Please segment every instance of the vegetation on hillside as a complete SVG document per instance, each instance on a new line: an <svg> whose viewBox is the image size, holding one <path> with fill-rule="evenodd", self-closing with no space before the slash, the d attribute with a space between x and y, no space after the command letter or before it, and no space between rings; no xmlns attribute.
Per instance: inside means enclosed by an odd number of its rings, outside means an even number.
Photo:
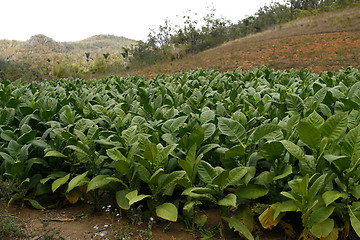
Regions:
<svg viewBox="0 0 360 240"><path fill-rule="evenodd" d="M186 55L195 53L212 48L228 41L236 39L271 28L277 28L281 25L294 19L317 14L323 12L335 10L360 4L360 0L290 0L283 4L274 2L261 8L252 16L250 16L236 23L232 23L224 18L215 18L214 9L202 19L197 19L193 16L185 15L183 18L183 23L177 26L173 26L168 20L157 29L152 31L149 35L147 41L139 43L133 51L132 64L142 66L166 59L169 60L179 59Z"/></svg>
<svg viewBox="0 0 360 240"><path fill-rule="evenodd" d="M7 78L11 80L15 80L19 78L26 80L42 80L46 79L51 80L66 77L79 77L88 78L96 74L104 74L107 72L119 72L124 69L125 60L122 53L132 45L137 43L135 40L109 35L98 35L76 42L57 42L50 38L41 34L33 36L28 40L24 42L20 41L4 40L0 40L0 78Z"/></svg>

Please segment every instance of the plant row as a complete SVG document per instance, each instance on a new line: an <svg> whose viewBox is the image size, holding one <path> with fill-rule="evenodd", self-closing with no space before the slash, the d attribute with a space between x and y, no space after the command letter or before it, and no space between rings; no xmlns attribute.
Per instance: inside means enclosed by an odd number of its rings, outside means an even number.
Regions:
<svg viewBox="0 0 360 240"><path fill-rule="evenodd" d="M61 196L71 203L75 203L80 199L88 199L96 208L104 192L114 196L119 207L126 212L143 203L154 216L176 222L179 216L200 228L206 223L206 216L200 210L206 206L219 207L224 222L248 239L252 239L257 223L268 230L278 225L291 227L286 216L300 216L298 221L302 223L300 238L305 239L346 239L352 229L360 237L360 173L358 169L360 162L360 75L358 70L350 67L336 73L326 72L315 74L308 70L290 71L275 71L265 66L244 73L241 69L226 73L220 73L215 71L195 70L167 76L160 75L150 80L138 76L110 77L98 80L63 79L51 82L41 82L1 81L0 86L0 172L4 179L18 184L20 191L11 198L10 203L19 200L26 201L36 208L55 207L46 204L52 196Z"/></svg>

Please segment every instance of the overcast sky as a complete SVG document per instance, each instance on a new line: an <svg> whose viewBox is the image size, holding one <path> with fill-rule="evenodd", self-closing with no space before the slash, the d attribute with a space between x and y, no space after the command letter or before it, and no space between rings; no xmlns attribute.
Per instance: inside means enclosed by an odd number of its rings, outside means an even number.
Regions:
<svg viewBox="0 0 360 240"><path fill-rule="evenodd" d="M247 16L253 15L258 9L266 4L269 5L272 0L182 0L178 1L162 0L99 0L6 0L0 0L0 9L1 7L0 20L1 24L0 31L0 39L21 40L26 40L36 34L43 34L57 41L74 41L81 40L94 35L101 34L109 34L126 37L137 40L146 40L150 28L156 28L164 22L167 17L174 25L178 20L177 16L183 16L185 12L189 10L202 16L208 12L207 7L212 6L216 9L215 13L217 17L223 17L230 20L235 23ZM276 0L280 3L284 0Z"/></svg>

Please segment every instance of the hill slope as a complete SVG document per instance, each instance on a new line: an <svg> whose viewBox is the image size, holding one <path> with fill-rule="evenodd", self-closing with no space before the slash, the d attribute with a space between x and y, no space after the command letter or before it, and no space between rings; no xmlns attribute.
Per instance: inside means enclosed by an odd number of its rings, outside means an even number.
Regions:
<svg viewBox="0 0 360 240"><path fill-rule="evenodd" d="M360 7L335 12L325 13L314 16L304 18L279 26L275 29L252 35L233 41L227 43L215 48L175 61L157 64L148 68L132 70L132 73L142 74L149 76L153 76L159 73L167 74L195 68L213 68L220 71L230 71L240 67L244 69L250 69L256 66L264 65L268 65L277 69L306 68L310 68L314 71L334 70L351 65L352 67L360 68Z"/></svg>
<svg viewBox="0 0 360 240"><path fill-rule="evenodd" d="M98 35L76 42L57 42L47 36L39 34L31 37L28 41L0 40L0 78L4 77L12 79L22 78L28 80L34 80L49 79L73 76L74 77L80 77L79 73L85 73L81 77L102 71L105 72L105 68L110 68L118 66L123 68L124 60L122 55L123 47L127 48L137 43L137 41L121 37L110 35ZM103 54L108 54L107 59Z"/></svg>
<svg viewBox="0 0 360 240"><path fill-rule="evenodd" d="M24 58L34 57L37 55L45 55L49 56L63 54L72 55L81 54L82 58L85 52L90 52L94 54L102 52L106 52L113 53L122 51L122 47L128 47L138 42L124 37L119 37L111 35L97 35L80 41L72 42L57 42L44 35L40 34L32 36L28 41L4 40L0 40L0 59L14 61L18 61Z"/></svg>

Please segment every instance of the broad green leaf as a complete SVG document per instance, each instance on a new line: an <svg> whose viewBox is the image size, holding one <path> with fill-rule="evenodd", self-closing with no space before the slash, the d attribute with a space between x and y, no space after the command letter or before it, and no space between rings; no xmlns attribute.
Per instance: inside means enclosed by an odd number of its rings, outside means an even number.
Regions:
<svg viewBox="0 0 360 240"><path fill-rule="evenodd" d="M151 182L150 181L151 175L148 169L151 169L151 166L146 167L140 163L139 163L137 167L136 168L136 172L138 177L143 181L147 183Z"/></svg>
<svg viewBox="0 0 360 240"><path fill-rule="evenodd" d="M156 214L157 216L162 218L166 220L176 222L177 220L178 212L177 207L173 204L168 202L156 207Z"/></svg>
<svg viewBox="0 0 360 240"><path fill-rule="evenodd" d="M308 146L313 149L317 149L321 140L321 134L319 130L314 126L311 124L310 123L301 121L298 125L298 131L300 140Z"/></svg>
<svg viewBox="0 0 360 240"><path fill-rule="evenodd" d="M360 126L350 130L346 136L343 143L341 151L342 154L347 156L350 157L351 163L354 164L360 157Z"/></svg>
<svg viewBox="0 0 360 240"><path fill-rule="evenodd" d="M216 198L211 194L216 194L216 191L212 189L208 188L200 187L191 187L186 189L185 189L182 194L190 197L194 199L199 200L208 201L213 203L216 204L217 202Z"/></svg>
<svg viewBox="0 0 360 240"><path fill-rule="evenodd" d="M292 166L290 165L286 165L284 169L282 174L278 175L273 178L274 181L281 179L291 174L292 172Z"/></svg>
<svg viewBox="0 0 360 240"><path fill-rule="evenodd" d="M87 171L82 174L77 176L72 179L71 180L68 185L67 191L65 192L69 192L76 187L84 185L88 182L88 178L87 180L86 176L88 173L88 171Z"/></svg>
<svg viewBox="0 0 360 240"><path fill-rule="evenodd" d="M296 158L300 160L301 161L306 162L305 155L305 154L301 148L295 144L290 141L286 140L282 140L281 142L287 151Z"/></svg>
<svg viewBox="0 0 360 240"><path fill-rule="evenodd" d="M236 195L232 193L228 194L222 199L218 201L218 205L223 206L232 207L236 207Z"/></svg>
<svg viewBox="0 0 360 240"><path fill-rule="evenodd" d="M30 199L26 198L22 200L29 201L31 205L35 208L39 210L43 210L46 208L44 207L37 201L33 199Z"/></svg>
<svg viewBox="0 0 360 240"><path fill-rule="evenodd" d="M28 143L32 145L34 147L42 149L48 149L52 147L46 142L40 139L33 139L35 140L30 140Z"/></svg>
<svg viewBox="0 0 360 240"><path fill-rule="evenodd" d="M349 99L350 99L358 104L360 104L360 96L359 98L360 92L360 86L359 82L356 82L356 83L352 85L348 93L348 95Z"/></svg>
<svg viewBox="0 0 360 240"><path fill-rule="evenodd" d="M211 123L205 123L207 124L203 124L202 127L204 131L204 141L205 141L211 137L215 132L216 131L216 127L215 124Z"/></svg>
<svg viewBox="0 0 360 240"><path fill-rule="evenodd" d="M256 199L264 196L270 191L261 185L251 184L247 184L249 185L242 185L237 188L235 192L235 194L239 197L247 199Z"/></svg>
<svg viewBox="0 0 360 240"><path fill-rule="evenodd" d="M279 217L281 213L286 212L294 212L298 210L299 209L298 206L295 201L291 200L287 200L289 201L285 201L279 204L276 204L274 215L273 218L275 219Z"/></svg>
<svg viewBox="0 0 360 240"><path fill-rule="evenodd" d="M205 154L214 149L220 147L220 145L218 144L207 144L203 146L198 150L198 154Z"/></svg>
<svg viewBox="0 0 360 240"><path fill-rule="evenodd" d="M158 95L160 96L156 97L153 103L154 103L154 109L156 109L160 108L163 102L162 95Z"/></svg>
<svg viewBox="0 0 360 240"><path fill-rule="evenodd" d="M211 184L214 185L218 186L219 188L223 190L224 189L228 186L229 181L228 179L229 175L229 171L223 170L225 171L222 171L218 174L217 175L213 180Z"/></svg>
<svg viewBox="0 0 360 240"><path fill-rule="evenodd" d="M127 161L121 160L117 160L119 161L115 161L115 169L120 173L123 175L128 177L129 178L131 174L131 166L129 162Z"/></svg>
<svg viewBox="0 0 360 240"><path fill-rule="evenodd" d="M151 162L153 164L155 163L155 159L156 159L158 153L158 149L155 143L149 142L148 142L145 147L144 156L145 160L147 160Z"/></svg>
<svg viewBox="0 0 360 240"><path fill-rule="evenodd" d="M204 128L203 130L202 126L200 126L194 130L190 135L188 139L189 143L188 147L189 146L190 147L195 144L196 144L197 147L200 147L204 140Z"/></svg>
<svg viewBox="0 0 360 240"><path fill-rule="evenodd" d="M341 193L335 190L330 190L332 191L326 191L326 192L322 194L322 197L324 201L326 206L330 205L332 203L337 200L337 199L341 197L342 198L346 198L347 196L347 194L345 193Z"/></svg>
<svg viewBox="0 0 360 240"><path fill-rule="evenodd" d="M263 147L261 148L260 149L260 155L266 159L269 160L274 160L280 158L284 150L284 147L282 143L280 142L275 141L273 142L267 142L261 146Z"/></svg>
<svg viewBox="0 0 360 240"><path fill-rule="evenodd" d="M326 173L316 179L309 189L309 198L310 200L314 199L320 190L322 188L323 188L326 183L325 181L328 174Z"/></svg>
<svg viewBox="0 0 360 240"><path fill-rule="evenodd" d="M294 195L288 192L284 192L284 191L280 193L282 195L286 197L295 201L296 202L298 202L298 198L297 200Z"/></svg>
<svg viewBox="0 0 360 240"><path fill-rule="evenodd" d="M317 209L310 214L309 223L310 226L313 226L318 224L321 223L329 218L335 209L335 207L333 206L329 206L325 207L322 207L318 209Z"/></svg>
<svg viewBox="0 0 360 240"><path fill-rule="evenodd" d="M17 141L18 143L23 144L24 144L32 140L36 137L37 132L36 130L32 130L32 131L25 133L18 138Z"/></svg>
<svg viewBox="0 0 360 240"><path fill-rule="evenodd" d="M241 156L245 155L245 149L243 145L237 145L233 147L232 148L227 150L226 152L225 150L225 159L230 159L234 157Z"/></svg>
<svg viewBox="0 0 360 240"><path fill-rule="evenodd" d="M197 147L196 145L192 145L187 153L186 158L186 160L178 160L179 165L184 169L189 179L192 183L194 183L196 175L197 175L198 167L199 164L202 156L202 154L197 157L196 156L196 151Z"/></svg>
<svg viewBox="0 0 360 240"><path fill-rule="evenodd" d="M355 185L352 189L351 193L356 199L360 199L360 185Z"/></svg>
<svg viewBox="0 0 360 240"><path fill-rule="evenodd" d="M112 182L108 179L109 175L97 175L88 183L87 188L87 192L88 192L95 189L100 188L106 185L110 182Z"/></svg>
<svg viewBox="0 0 360 240"><path fill-rule="evenodd" d="M348 206L350 219L351 225L358 236L359 238L360 236L360 221L354 213L351 206Z"/></svg>
<svg viewBox="0 0 360 240"><path fill-rule="evenodd" d="M210 184L217 174L214 167L212 167L208 162L201 160L198 169L198 173L200 180L207 184Z"/></svg>
<svg viewBox="0 0 360 240"><path fill-rule="evenodd" d="M169 133L171 134L177 132L179 129L185 122L187 118L187 116L182 116L175 119L172 119L168 120L161 126L161 130L165 133Z"/></svg>
<svg viewBox="0 0 360 240"><path fill-rule="evenodd" d="M56 157L63 158L67 158L67 156L55 150L51 150L47 152L46 153L44 156L45 157Z"/></svg>
<svg viewBox="0 0 360 240"><path fill-rule="evenodd" d="M348 121L348 116L346 112L342 112L344 113L339 113L332 116L325 121L321 128L322 135L328 137L330 141L331 140L336 141L343 137L347 129Z"/></svg>
<svg viewBox="0 0 360 240"><path fill-rule="evenodd" d="M137 126L135 125L133 126L132 126L123 131L122 132L122 137L124 140L126 144L127 145L129 146L134 143L134 139L136 135L137 131Z"/></svg>
<svg viewBox="0 0 360 240"><path fill-rule="evenodd" d="M215 112L211 110L207 110L203 111L200 115L200 124L204 124L210 121L213 121L215 118Z"/></svg>
<svg viewBox="0 0 360 240"><path fill-rule="evenodd" d="M178 180L182 179L184 177L185 173L184 171L175 171L169 174L165 174L159 177L158 185L156 191L159 192L163 191L176 185Z"/></svg>
<svg viewBox="0 0 360 240"><path fill-rule="evenodd" d="M70 174L67 174L66 176L56 179L52 184L52 191L55 192L57 188L58 189L61 186L67 182L70 177Z"/></svg>
<svg viewBox="0 0 360 240"><path fill-rule="evenodd" d="M318 129L320 129L323 124L326 121L315 111L314 111L307 117L306 122L308 122L309 123Z"/></svg>
<svg viewBox="0 0 360 240"><path fill-rule="evenodd" d="M7 149L9 153L12 157L16 157L20 155L20 153L21 145L19 144L15 141L11 140L8 145Z"/></svg>
<svg viewBox="0 0 360 240"><path fill-rule="evenodd" d="M144 199L144 198L151 197L150 195L135 195L135 196L129 193L126 196L126 197L129 201L129 205L131 206L131 205Z"/></svg>
<svg viewBox="0 0 360 240"><path fill-rule="evenodd" d="M291 93L287 93L285 101L287 106L287 108L289 111L293 111L298 113L302 113L304 109L304 103L302 99L301 99L299 95Z"/></svg>
<svg viewBox="0 0 360 240"><path fill-rule="evenodd" d="M326 87L324 87L322 88L315 93L313 97L313 102L311 108L311 110L315 111L323 101L328 91Z"/></svg>
<svg viewBox="0 0 360 240"><path fill-rule="evenodd" d="M127 158L122 155L120 151L114 148L112 149L107 149L106 152L107 154L112 160L117 161L121 160L127 162L128 162Z"/></svg>
<svg viewBox="0 0 360 240"><path fill-rule="evenodd" d="M130 209L129 201L127 197L126 199L126 196L129 192L129 190L125 189L127 190L123 190L116 192L116 201L119 207L126 210Z"/></svg>
<svg viewBox="0 0 360 240"><path fill-rule="evenodd" d="M222 217L222 219L223 219L228 222L229 226L231 229L234 228L234 230L245 236L248 240L254 240L254 238L251 233L246 226L237 219L233 218Z"/></svg>
<svg viewBox="0 0 360 240"><path fill-rule="evenodd" d="M167 163L168 158L170 154L174 151L177 146L177 144L166 145L168 146L164 147L163 148L161 144L159 144L157 145L162 147L160 148L162 149L159 150L155 160L156 160L156 167L165 167L165 166Z"/></svg>
<svg viewBox="0 0 360 240"><path fill-rule="evenodd" d="M41 179L40 182L41 184L45 184L48 180L53 179L64 177L66 175L68 175L64 172L55 172L49 175L45 178Z"/></svg>
<svg viewBox="0 0 360 240"><path fill-rule="evenodd" d="M326 237L333 231L334 227L334 220L332 219L326 219L326 220L318 224L312 225L310 231L315 237L320 238L324 238Z"/></svg>
<svg viewBox="0 0 360 240"><path fill-rule="evenodd" d="M114 177L108 177L107 180L117 182L121 184L128 190L129 189L128 185L124 183L121 179Z"/></svg>
<svg viewBox="0 0 360 240"><path fill-rule="evenodd" d="M7 164L14 164L15 162L15 160L8 154L4 152L0 152L0 156L4 159Z"/></svg>
<svg viewBox="0 0 360 240"><path fill-rule="evenodd" d="M225 181L224 184L223 188L225 188L230 185L235 185L239 184L240 179L241 180L245 182L245 184L248 184L249 181L246 179L248 175L252 178L255 174L255 167L246 167L240 166L230 170L228 176ZM253 172L253 176L252 174Z"/></svg>
<svg viewBox="0 0 360 240"><path fill-rule="evenodd" d="M221 133L225 135L230 137L233 141L237 141L238 142L244 147L245 147L244 143L246 138L246 131L244 127L238 122L232 119L221 117L219 118L218 119L218 126Z"/></svg>
<svg viewBox="0 0 360 240"><path fill-rule="evenodd" d="M264 138L267 139L271 138L271 140L273 140L279 135L282 136L282 134L280 131L281 128L279 126L272 124L262 124L264 125L260 125L254 132L252 136L252 142L255 143ZM275 135L275 138L274 137Z"/></svg>
<svg viewBox="0 0 360 240"><path fill-rule="evenodd" d="M82 154L86 156L89 156L88 153L81 148L75 145L69 145L65 147L75 151L76 152Z"/></svg>
<svg viewBox="0 0 360 240"><path fill-rule="evenodd" d="M176 144L178 141L177 137L173 134L167 133L164 134L160 137L168 144Z"/></svg>

